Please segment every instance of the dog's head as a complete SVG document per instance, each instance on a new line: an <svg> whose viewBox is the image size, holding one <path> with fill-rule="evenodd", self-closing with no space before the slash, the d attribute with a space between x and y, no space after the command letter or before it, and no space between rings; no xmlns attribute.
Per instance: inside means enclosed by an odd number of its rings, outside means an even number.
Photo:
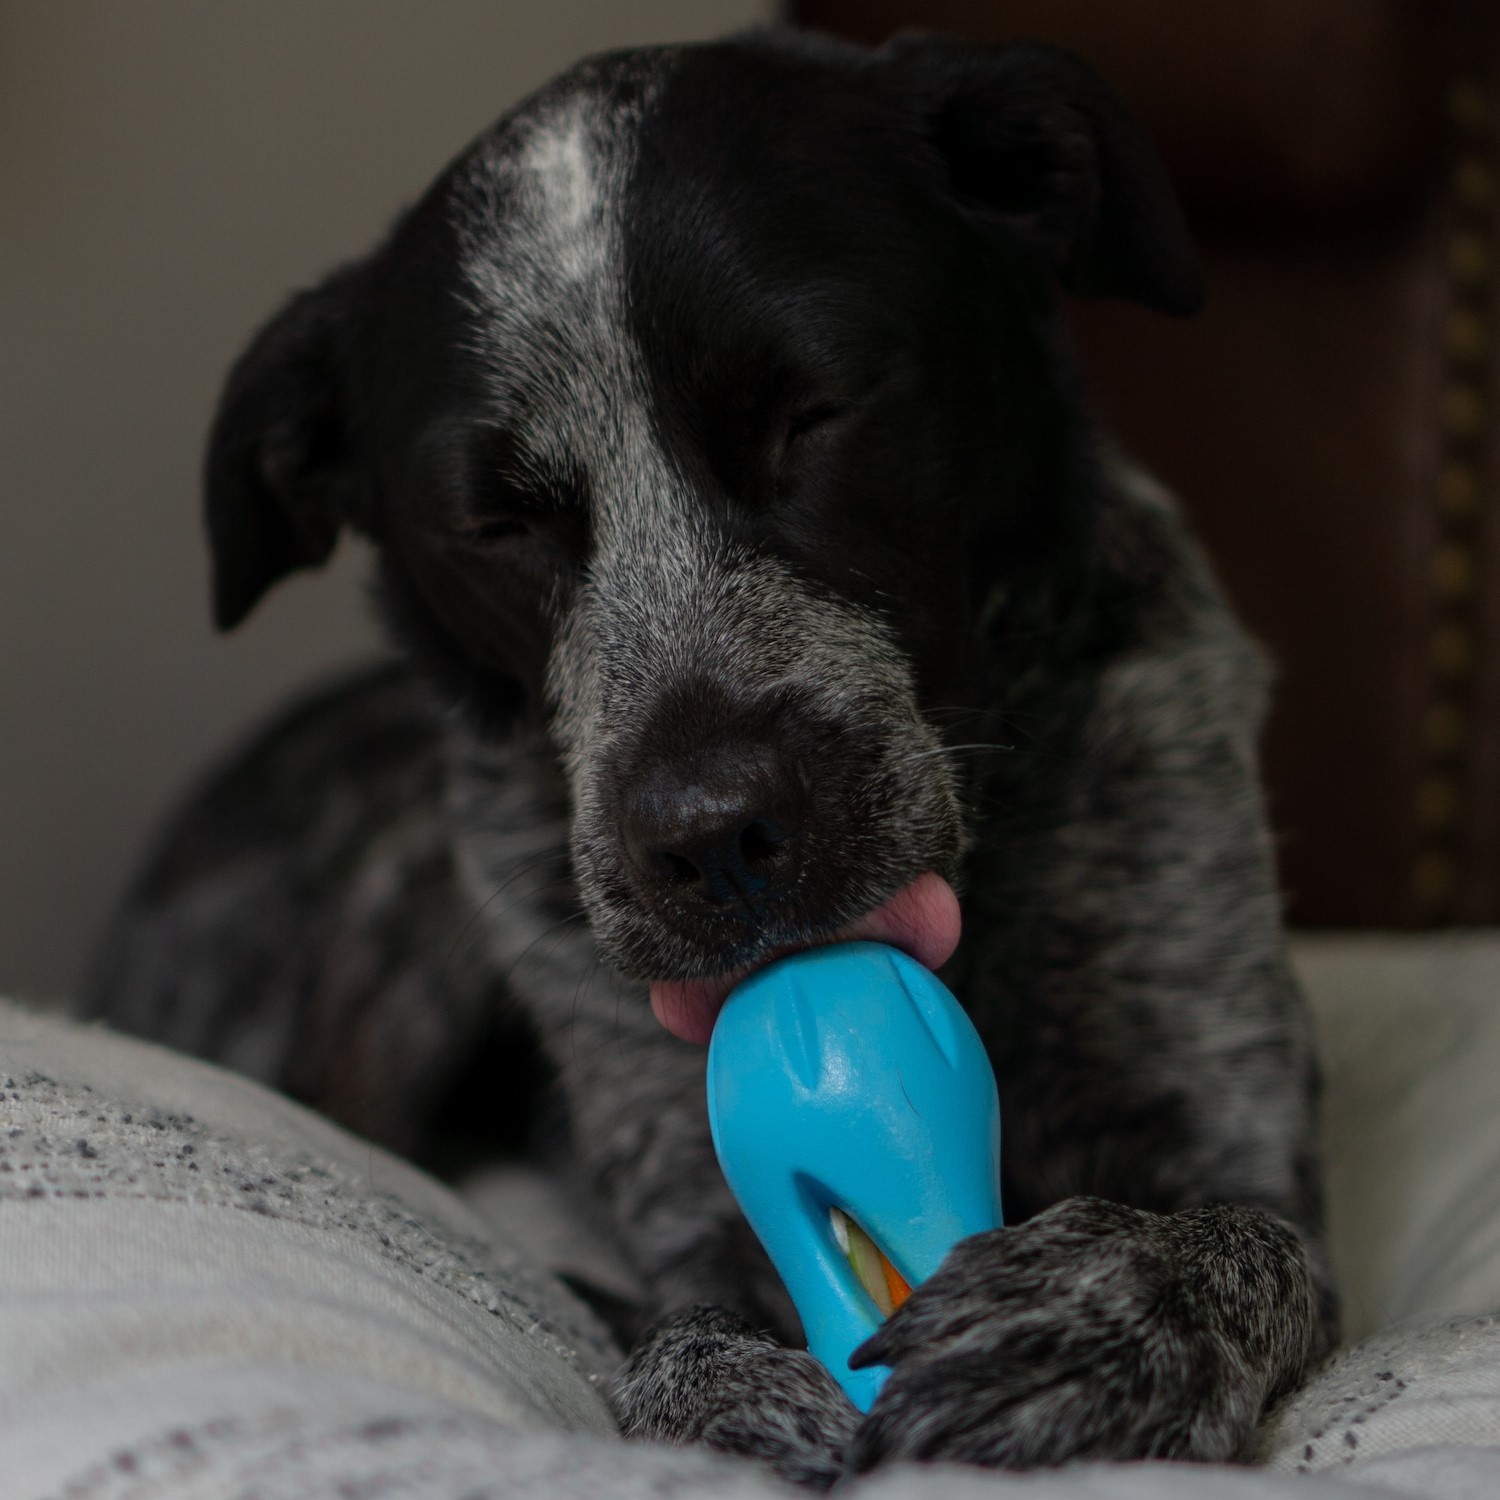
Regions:
<svg viewBox="0 0 1500 1500"><path fill-rule="evenodd" d="M721 975L778 949L842 930L891 937L938 964L958 936L950 888L964 833L940 716L974 701L985 616L1087 551L1087 434L1049 315L1056 286L1183 311L1197 303L1198 271L1160 167L1113 95L1077 60L1036 46L981 49L919 38L872 53L769 32L721 44L623 53L584 63L514 110L456 161L373 255L296 298L260 335L232 373L212 437L206 486L219 624L232 627L280 575L324 561L346 524L375 539L396 626L484 724L529 708L546 718L572 788L574 869L597 936L621 968L659 981ZM681 1032L702 1033L716 987L658 985L659 1011Z"/></svg>

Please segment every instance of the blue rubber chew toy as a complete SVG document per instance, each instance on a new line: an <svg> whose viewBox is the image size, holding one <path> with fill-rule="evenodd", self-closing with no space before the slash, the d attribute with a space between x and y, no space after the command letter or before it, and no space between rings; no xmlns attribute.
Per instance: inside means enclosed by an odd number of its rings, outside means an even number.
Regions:
<svg viewBox="0 0 1500 1500"><path fill-rule="evenodd" d="M950 992L928 970L896 949L860 941L816 949L775 962L744 981L727 999L711 1037L708 1061L708 1106L714 1144L727 1181L781 1276L801 1318L811 1352L826 1365L859 1409L868 1411L889 1371L882 1366L851 1371L847 1358L904 1299L905 1292L932 1274L956 1240L1002 1224L999 1196L1000 1110L993 1071L975 1028Z"/></svg>

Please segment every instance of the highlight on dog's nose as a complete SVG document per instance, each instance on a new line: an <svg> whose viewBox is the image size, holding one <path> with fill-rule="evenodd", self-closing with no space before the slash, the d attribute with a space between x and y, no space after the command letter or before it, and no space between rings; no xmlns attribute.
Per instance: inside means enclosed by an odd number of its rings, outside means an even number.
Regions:
<svg viewBox="0 0 1500 1500"><path fill-rule="evenodd" d="M797 872L806 810L805 786L797 765L771 747L727 743L682 759L660 760L632 779L623 801L621 828L626 849L638 872L658 887L712 906L760 902L781 893Z"/></svg>

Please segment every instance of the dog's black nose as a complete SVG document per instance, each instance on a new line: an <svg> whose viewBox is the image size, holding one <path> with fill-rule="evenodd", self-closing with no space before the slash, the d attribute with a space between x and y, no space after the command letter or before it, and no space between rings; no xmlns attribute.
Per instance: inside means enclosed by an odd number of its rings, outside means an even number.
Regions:
<svg viewBox="0 0 1500 1500"><path fill-rule="evenodd" d="M702 752L686 760L657 762L632 779L622 804L621 825L626 851L639 872L657 886L716 907L736 902L754 908L784 891L796 873L807 799L805 783L796 765L768 747L737 745Z"/></svg>

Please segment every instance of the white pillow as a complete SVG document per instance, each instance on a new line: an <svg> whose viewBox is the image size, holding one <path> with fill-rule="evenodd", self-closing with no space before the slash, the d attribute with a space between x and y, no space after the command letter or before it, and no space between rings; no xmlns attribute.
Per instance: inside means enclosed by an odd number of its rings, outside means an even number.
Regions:
<svg viewBox="0 0 1500 1500"><path fill-rule="evenodd" d="M1294 963L1313 1004L1326 1080L1323 1119L1331 1247L1343 1294L1346 1341L1405 1320L1500 1310L1500 933L1481 932L1438 936L1301 936L1294 946Z"/></svg>
<svg viewBox="0 0 1500 1500"><path fill-rule="evenodd" d="M443 1188L412 1168L246 1080L150 1046L0 1004L0 1474L6 1499L61 1488L106 1431L147 1435L178 1419L151 1394L195 1392L225 1421L261 1422L273 1411L303 1412L312 1392L376 1386L424 1411L436 1404L520 1432L562 1429L604 1436L614 1434L601 1386L618 1355L589 1311ZM70 1444L35 1440L62 1410L95 1413ZM228 1387L243 1388L244 1400L224 1408Z"/></svg>

